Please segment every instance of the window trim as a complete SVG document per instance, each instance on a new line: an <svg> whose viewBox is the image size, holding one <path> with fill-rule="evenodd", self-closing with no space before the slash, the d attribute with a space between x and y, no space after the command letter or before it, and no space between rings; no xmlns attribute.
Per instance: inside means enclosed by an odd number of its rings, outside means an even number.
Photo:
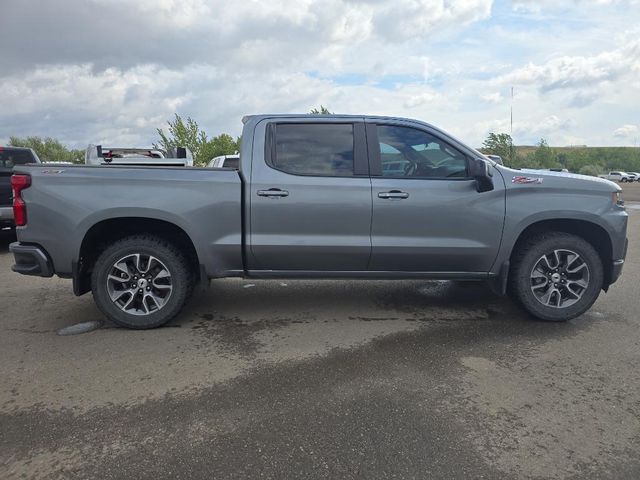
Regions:
<svg viewBox="0 0 640 480"><path fill-rule="evenodd" d="M330 178L358 178L369 177L369 164L366 147L366 142L365 125L363 121L321 121L303 122L292 120L290 121L277 121L269 122L266 126L265 150L264 154L265 164L270 168L276 171L289 175L303 177ZM276 130L278 125L351 125L353 133L353 164L352 175L326 175L298 173L290 172L276 167L273 162L276 157Z"/></svg>
<svg viewBox="0 0 640 480"><path fill-rule="evenodd" d="M373 121L366 124L367 147L369 155L371 178L403 180L465 181L474 180L469 174L469 167L470 159L469 155L463 152L442 135L420 126L412 124ZM410 128L417 130L433 137L447 144L447 146L457 152L465 158L465 170L466 176L462 177L429 177L385 176L383 174L378 135L377 130L378 126L405 128Z"/></svg>

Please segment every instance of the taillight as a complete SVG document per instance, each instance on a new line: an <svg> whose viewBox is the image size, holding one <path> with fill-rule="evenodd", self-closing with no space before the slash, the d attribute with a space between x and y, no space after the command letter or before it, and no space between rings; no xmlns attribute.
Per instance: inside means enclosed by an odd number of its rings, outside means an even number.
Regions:
<svg viewBox="0 0 640 480"><path fill-rule="evenodd" d="M14 222L16 226L25 226L27 221L26 209L26 205L21 195L22 191L31 185L31 179L30 175L22 174L13 174L11 178L11 184L13 196L13 202Z"/></svg>

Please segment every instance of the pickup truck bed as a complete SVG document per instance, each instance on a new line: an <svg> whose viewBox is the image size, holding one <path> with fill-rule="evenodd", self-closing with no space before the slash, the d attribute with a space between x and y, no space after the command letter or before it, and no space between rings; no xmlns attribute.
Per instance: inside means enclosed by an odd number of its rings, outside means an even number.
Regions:
<svg viewBox="0 0 640 480"><path fill-rule="evenodd" d="M147 219L163 222L188 232L201 264L209 277L227 276L242 271L241 181L237 171L194 168L68 166L57 168L43 166L30 168L31 186L25 193L29 203L28 212L29 224L51 226L33 231L29 238L30 242L46 246L57 275L70 278L81 259L77 257L84 241L108 242L125 228L125 223L131 226L142 224ZM114 219L121 219L119 225L114 225ZM64 235L64 232L77 232L72 235Z"/></svg>
<svg viewBox="0 0 640 480"><path fill-rule="evenodd" d="M27 219L17 227L18 242L10 247L17 261L13 269L22 274L71 277L75 294L90 292L107 318L127 327L148 328L160 325L177 314L196 284L212 278L239 276L258 278L406 278L488 280L497 293L509 292L530 314L545 320L565 320L581 314L619 277L625 259L627 218L619 187L610 181L561 172L511 170L494 162L439 129L419 121L387 117L286 115L260 115L245 118L238 169L96 166L16 167L20 216Z"/></svg>

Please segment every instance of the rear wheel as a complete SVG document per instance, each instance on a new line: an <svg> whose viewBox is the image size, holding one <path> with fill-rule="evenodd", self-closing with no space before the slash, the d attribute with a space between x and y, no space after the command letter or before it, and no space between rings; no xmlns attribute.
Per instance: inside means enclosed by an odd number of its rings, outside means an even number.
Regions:
<svg viewBox="0 0 640 480"><path fill-rule="evenodd" d="M533 237L520 245L513 260L513 267L510 273L510 288L512 296L531 314L539 319L551 321L565 321L580 315L590 308L597 298L603 283L603 269L601 259L591 244L577 236L560 232L550 232Z"/></svg>
<svg viewBox="0 0 640 480"><path fill-rule="evenodd" d="M186 257L170 243L154 236L131 236L118 241L101 253L96 262L92 275L92 290L95 302L104 315L115 323L128 328L143 329L158 327L175 317L184 304L193 286L193 276Z"/></svg>

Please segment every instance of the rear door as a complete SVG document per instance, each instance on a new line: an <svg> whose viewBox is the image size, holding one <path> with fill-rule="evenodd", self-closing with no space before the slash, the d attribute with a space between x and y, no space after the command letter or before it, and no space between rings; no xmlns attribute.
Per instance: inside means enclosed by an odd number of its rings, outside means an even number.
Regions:
<svg viewBox="0 0 640 480"><path fill-rule="evenodd" d="M367 135L371 160L373 209L372 230L372 253L370 271L454 272L488 272L497 255L501 239L505 209L504 185L498 174L494 179L495 189L489 192L477 193L475 181L467 175L469 158L461 146L441 133L422 125L390 121L367 123Z"/></svg>
<svg viewBox="0 0 640 480"><path fill-rule="evenodd" d="M301 117L300 119L282 119L264 120L255 127L250 187L250 255L249 270L312 271L366 271L371 249L370 231L371 225L371 182L369 177L364 124L363 119L322 119Z"/></svg>

